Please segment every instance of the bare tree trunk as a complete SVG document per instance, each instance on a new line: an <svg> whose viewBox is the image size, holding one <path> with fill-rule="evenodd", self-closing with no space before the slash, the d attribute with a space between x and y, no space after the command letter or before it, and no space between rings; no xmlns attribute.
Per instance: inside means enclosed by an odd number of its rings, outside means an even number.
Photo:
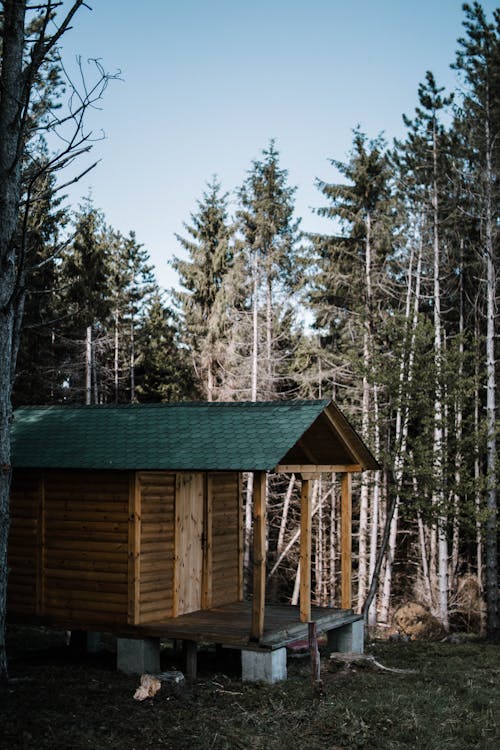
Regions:
<svg viewBox="0 0 500 750"><path fill-rule="evenodd" d="M88 325L86 329L85 352L85 404L89 406L92 402L92 327Z"/></svg>
<svg viewBox="0 0 500 750"><path fill-rule="evenodd" d="M0 314L0 680L7 678L7 659L5 647L6 598L8 573L7 554L10 523L11 441L10 435L12 416L11 396L14 377L22 303L24 292L18 272L22 265L23 248L19 248L16 243L16 234L21 196L21 159L18 153L23 150L24 137L21 116L23 106L23 61L25 2L12 1L3 3L3 19L0 82Z"/></svg>
<svg viewBox="0 0 500 750"><path fill-rule="evenodd" d="M118 327L119 315L118 310L116 310L114 316L114 398L116 404L119 400L119 325Z"/></svg>
<svg viewBox="0 0 500 750"><path fill-rule="evenodd" d="M398 392L398 404L396 414L395 441L396 451L394 461L394 489L396 493L393 510L390 519L386 518L385 525L390 524L389 536L387 544L387 554L382 589L380 608L380 621L388 623L392 585L392 565L395 555L397 537L400 497L408 435L409 419L408 390L411 386L413 378L413 370L419 309L423 242L421 230L418 245L415 285L415 291L412 284L413 268L413 246L412 246L409 265L405 311L405 345L399 373ZM413 314L412 311L412 295L413 297Z"/></svg>
<svg viewBox="0 0 500 750"><path fill-rule="evenodd" d="M376 471L374 477L370 534L369 578L371 582L375 570L378 542L379 507L380 505L380 471ZM374 408L375 446L375 455L379 455L380 449L380 435L379 422L378 399L378 389L375 385L373 394ZM368 610L368 624L372 626L376 624L376 594ZM360 612L362 610L364 602L357 606Z"/></svg>
<svg viewBox="0 0 500 750"><path fill-rule="evenodd" d="M455 489L453 499L453 522L452 545L452 569L451 573L453 590L456 591L458 584L459 550L460 536L460 501L459 490L461 483L461 469L463 460L462 451L463 427L463 408L461 390L456 398L455 421L456 444L455 459ZM464 320L463 289L462 279L463 277L463 241L461 241L460 248L460 283L459 326L459 362L458 377L460 385L463 379L464 335L465 331Z"/></svg>
<svg viewBox="0 0 500 750"><path fill-rule="evenodd" d="M37 178L42 176L44 170L35 175L31 184L27 186L22 218L19 222L23 189L22 170L26 141L30 136L29 128L33 125L30 108L33 91L38 82L40 69L65 32L84 0L74 0L62 15L60 20L56 18L58 3L42 2L35 5L41 22L29 41L29 49L24 63L26 0L2 0L2 43L0 47L0 679L7 678L7 662L5 650L5 629L7 574L7 549L10 520L9 496L10 492L11 460L10 432L12 415L11 395L14 378L24 304L27 222ZM91 92L84 92L79 102L78 114L73 117L75 132L74 137L69 137L61 151L52 154L47 171L60 169L71 161L71 157L89 150L88 137L81 132L83 114L90 103L98 99L108 79L104 74L100 85L92 88Z"/></svg>
<svg viewBox="0 0 500 750"><path fill-rule="evenodd" d="M134 322L133 317L131 321L130 336L130 403L136 403L135 382L135 335Z"/></svg>
<svg viewBox="0 0 500 750"><path fill-rule="evenodd" d="M487 300L486 363L486 412L487 434L486 481L487 515L485 535L485 564L486 572L485 581L487 612L487 633L489 638L496 638L499 634L498 590L498 539L497 478L496 464L498 459L496 445L496 374L495 351L496 328L495 324L496 308L496 284L495 251L493 239L493 182L494 178L491 155L492 147L488 120L486 120L486 176L487 182L485 227L486 239L485 255L486 259L486 296Z"/></svg>
<svg viewBox="0 0 500 750"><path fill-rule="evenodd" d="M318 488L319 504L317 518L316 548L315 559L315 596L317 605L321 605L322 599L323 573L323 507L324 505L322 495L322 482L321 477L314 482Z"/></svg>
<svg viewBox="0 0 500 750"><path fill-rule="evenodd" d="M436 127L434 123L433 138L433 190L432 197L433 219L433 247L434 261L433 265L434 279L434 337L435 383L433 451L433 487L432 503L437 514L438 552L439 617L444 627L448 630L448 559L447 518L444 508L445 503L443 483L444 471L443 431L444 415L442 381L442 326L441 322L440 273L439 206L438 190L437 143Z"/></svg>
<svg viewBox="0 0 500 750"><path fill-rule="evenodd" d="M266 390L267 398L271 398L273 391L273 380L272 353L273 325L272 292L272 281L270 276L267 281L266 294L266 375L267 381Z"/></svg>
<svg viewBox="0 0 500 750"><path fill-rule="evenodd" d="M332 473L331 480L331 494L330 517L329 563L329 606L333 607L335 602L336 580L336 568L335 553L338 546L337 541L339 537L336 534L336 529L337 515L336 511L337 505L336 480L336 475Z"/></svg>
<svg viewBox="0 0 500 750"><path fill-rule="evenodd" d="M429 567L427 557L427 548L425 530L421 515L419 511L417 513L417 517L419 536L419 542L421 557L422 573L422 577L429 607L433 612L435 610L435 606L429 572ZM415 492L418 492L418 488L416 478L413 479Z"/></svg>
<svg viewBox="0 0 500 750"><path fill-rule="evenodd" d="M366 231L365 254L365 281L366 299L363 341L363 364L364 368L363 381L362 414L362 437L367 441L369 436L370 412L370 388L368 376L371 371L372 321L372 256L371 233L371 217L368 211L365 222ZM366 596L367 582L367 548L368 526L369 487L366 479L362 477L361 483L358 546L358 592L357 607L360 612Z"/></svg>
<svg viewBox="0 0 500 750"><path fill-rule="evenodd" d="M251 402L257 401L258 374L258 302L259 280L259 272L258 255L255 250L253 260L253 286L252 309L252 354L251 377ZM253 473L249 473L247 479L247 483L245 509L245 528L244 565L245 571L249 571L250 559L250 551L252 520Z"/></svg>

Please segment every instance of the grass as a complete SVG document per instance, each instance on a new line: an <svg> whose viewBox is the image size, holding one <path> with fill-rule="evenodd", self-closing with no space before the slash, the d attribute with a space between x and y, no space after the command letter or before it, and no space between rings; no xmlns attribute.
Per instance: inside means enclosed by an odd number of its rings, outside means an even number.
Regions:
<svg viewBox="0 0 500 750"><path fill-rule="evenodd" d="M292 749L325 750L368 748L387 750L414 748L448 750L497 749L500 745L500 647L483 642L470 642L458 645L439 642L391 643L377 640L367 647L381 664L417 671L405 674L358 669L330 671L327 655L322 658L323 696L317 697L311 688L308 659L289 659L289 680L276 685L242 684L232 663L216 664L214 651L200 654L200 675L196 684L179 689L165 685L153 699L138 704L132 697L139 679L115 672L113 654L107 653L82 661L74 658L64 644L64 635L26 628L10 630L10 682L0 688L0 749L115 750L287 750ZM162 668L172 666L173 653L165 650Z"/></svg>

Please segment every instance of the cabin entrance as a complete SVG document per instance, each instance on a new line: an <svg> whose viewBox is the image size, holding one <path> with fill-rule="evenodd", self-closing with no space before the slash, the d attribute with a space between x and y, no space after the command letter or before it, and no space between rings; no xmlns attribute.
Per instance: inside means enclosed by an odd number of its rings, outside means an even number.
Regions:
<svg viewBox="0 0 500 750"><path fill-rule="evenodd" d="M202 609L203 582L206 535L205 530L206 508L206 494L204 490L204 475L200 473L194 474L178 474L176 484L176 522L175 526L176 540L175 545L176 553L175 557L174 588L175 615L181 615Z"/></svg>

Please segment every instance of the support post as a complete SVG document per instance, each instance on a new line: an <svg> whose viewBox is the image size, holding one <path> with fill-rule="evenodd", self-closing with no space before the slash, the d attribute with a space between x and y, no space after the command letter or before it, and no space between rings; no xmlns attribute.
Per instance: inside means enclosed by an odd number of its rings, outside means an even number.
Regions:
<svg viewBox="0 0 500 750"><path fill-rule="evenodd" d="M194 682L197 677L197 642L190 640L183 640L184 654L184 659L186 678L189 682Z"/></svg>
<svg viewBox="0 0 500 750"><path fill-rule="evenodd" d="M351 474L346 472L341 475L341 603L342 609L351 609L352 603L352 585L351 581L352 563L352 487Z"/></svg>
<svg viewBox="0 0 500 750"><path fill-rule="evenodd" d="M137 472L130 472L129 481L129 504L128 537L128 624L139 624L140 620L140 575L141 553L141 493L140 480Z"/></svg>
<svg viewBox="0 0 500 750"><path fill-rule="evenodd" d="M266 570L266 521L267 489L265 472L255 472L254 477L253 522L254 526L253 533L253 590L251 640L258 640L262 637L264 630L265 594Z"/></svg>
<svg viewBox="0 0 500 750"><path fill-rule="evenodd" d="M301 622L309 622L311 619L311 544L312 522L310 480L302 478L301 492L301 508L300 531L300 618Z"/></svg>

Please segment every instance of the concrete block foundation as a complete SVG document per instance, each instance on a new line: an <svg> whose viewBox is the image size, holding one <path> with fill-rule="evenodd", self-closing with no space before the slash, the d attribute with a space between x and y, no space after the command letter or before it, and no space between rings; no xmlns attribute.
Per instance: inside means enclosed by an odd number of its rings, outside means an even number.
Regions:
<svg viewBox="0 0 500 750"><path fill-rule="evenodd" d="M285 647L269 651L242 650L241 654L242 670L242 680L245 682L260 682L273 683L287 679L287 653Z"/></svg>
<svg viewBox="0 0 500 750"><path fill-rule="evenodd" d="M117 638L117 669L127 674L156 673L160 671L160 640L156 638L133 639L123 638Z"/></svg>
<svg viewBox="0 0 500 750"><path fill-rule="evenodd" d="M332 630L328 631L327 635L328 641L328 649L333 652L354 653L364 653L364 622L362 618L353 622Z"/></svg>

